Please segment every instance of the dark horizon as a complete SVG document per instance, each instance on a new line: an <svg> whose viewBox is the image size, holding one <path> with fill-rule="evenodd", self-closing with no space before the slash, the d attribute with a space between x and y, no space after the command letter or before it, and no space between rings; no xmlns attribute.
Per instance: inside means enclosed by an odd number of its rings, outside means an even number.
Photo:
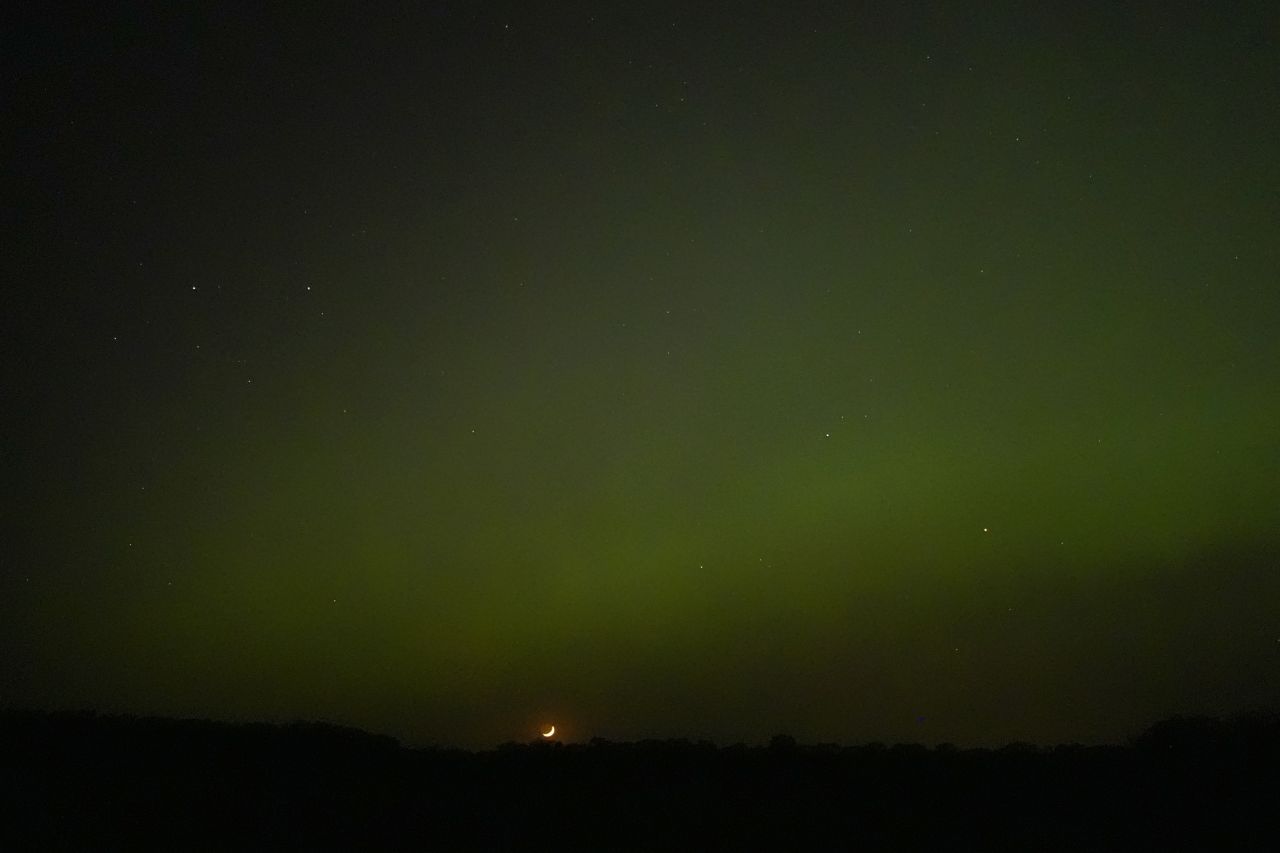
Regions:
<svg viewBox="0 0 1280 853"><path fill-rule="evenodd" d="M600 735L579 739L533 735L480 746L407 741L390 732L370 730L339 721L320 719L244 719L209 717L179 717L124 713L107 713L87 708L56 709L0 706L0 728L33 723L55 726L85 724L107 731L113 728L170 731L221 731L229 734L255 732L276 736L299 732L340 742L343 738L372 743L394 744L395 749L417 752L451 752L481 754L526 747L566 748L672 746L723 751L747 750L874 751L895 749L982 753L1006 750L1030 750L1048 754L1061 749L1129 749L1167 740L1172 732L1179 739L1201 739L1251 728L1268 729L1280 736L1280 708L1255 708L1224 715L1176 714L1152 720L1120 740L1104 742L1067 741L1047 743L1012 740L999 743L967 745L949 742L887 741L872 738L850 742L798 740L787 732L774 732L758 740L722 742L709 738L675 735L664 737L611 738Z"/></svg>
<svg viewBox="0 0 1280 853"><path fill-rule="evenodd" d="M1158 722L1125 746L1062 745L1048 750L1015 743L996 750L959 750L949 746L802 744L782 735L759 747L675 741L505 744L484 752L407 749L386 737L311 723L273 726L0 713L0 846L7 850L98 849L514 850L855 849L1041 850L1271 850L1280 830L1273 800L1280 764L1280 715L1272 713L1223 720L1175 719Z"/></svg>
<svg viewBox="0 0 1280 853"><path fill-rule="evenodd" d="M0 66L7 82L0 336L0 488L0 704L199 718L326 719L412 741L474 746L520 740L553 723L565 740L666 738L759 743L782 731L802 742L1117 743L1156 719L1280 706L1280 3L757 2L733 3L445 3L228 9L165 6L5 9Z"/></svg>

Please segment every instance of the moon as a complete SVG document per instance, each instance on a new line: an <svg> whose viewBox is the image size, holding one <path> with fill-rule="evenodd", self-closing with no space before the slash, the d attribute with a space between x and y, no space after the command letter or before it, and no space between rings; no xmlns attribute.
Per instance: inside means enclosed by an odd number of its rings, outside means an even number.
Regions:
<svg viewBox="0 0 1280 853"><path fill-rule="evenodd" d="M556 729L555 725L551 725L548 731L540 733L543 738L551 738L555 733Z"/></svg>

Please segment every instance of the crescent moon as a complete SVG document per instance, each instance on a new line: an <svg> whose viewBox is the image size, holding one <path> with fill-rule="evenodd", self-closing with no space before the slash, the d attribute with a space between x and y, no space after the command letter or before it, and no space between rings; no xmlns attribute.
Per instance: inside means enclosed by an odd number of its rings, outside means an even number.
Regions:
<svg viewBox="0 0 1280 853"><path fill-rule="evenodd" d="M555 725L551 725L548 731L540 733L542 737L547 738L554 736L556 729Z"/></svg>

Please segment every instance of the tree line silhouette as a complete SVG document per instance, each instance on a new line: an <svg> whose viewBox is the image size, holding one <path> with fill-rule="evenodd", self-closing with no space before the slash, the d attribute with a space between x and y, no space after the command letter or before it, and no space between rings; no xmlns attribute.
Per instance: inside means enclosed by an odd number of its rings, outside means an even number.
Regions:
<svg viewBox="0 0 1280 853"><path fill-rule="evenodd" d="M954 745L804 745L782 734L763 747L674 740L507 743L491 751L404 748L393 738L324 723L254 724L5 710L0 718L0 850L567 850L908 850L1280 850L1280 714L1258 712L1225 719L1179 717L1156 723L1124 745L957 749Z"/></svg>

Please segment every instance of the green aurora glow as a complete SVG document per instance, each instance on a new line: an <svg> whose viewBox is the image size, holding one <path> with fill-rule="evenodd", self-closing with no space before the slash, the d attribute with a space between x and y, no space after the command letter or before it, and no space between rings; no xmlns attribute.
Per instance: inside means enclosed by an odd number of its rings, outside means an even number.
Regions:
<svg viewBox="0 0 1280 853"><path fill-rule="evenodd" d="M784 730L803 740L1039 741L1116 739L1167 713L1227 711L1280 701L1280 241L1279 18L1263 3L1223 18L1125 10L966 15L953 3L887 14L827 3L795 15L754 5L730 22L674 4L634 18L605 4L588 17L524 9L295 21L113 20L38 29L33 42L75 59L62 67L32 47L22 54L20 208L5 278L26 283L6 313L6 478L15 508L0 576L0 687L8 703L207 716L333 719L422 741L489 746L554 721L565 738L671 736L757 741Z"/></svg>

